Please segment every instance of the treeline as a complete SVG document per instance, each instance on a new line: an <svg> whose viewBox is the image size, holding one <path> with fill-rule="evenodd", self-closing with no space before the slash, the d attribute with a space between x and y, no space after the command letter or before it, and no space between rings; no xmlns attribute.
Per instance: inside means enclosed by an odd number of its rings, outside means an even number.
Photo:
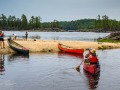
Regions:
<svg viewBox="0 0 120 90"><path fill-rule="evenodd" d="M2 14L0 16L0 29L11 30L40 30L44 29L57 30L61 29L66 30L72 30L87 29L93 29L95 25L95 19L84 19L72 21L63 21L53 20L53 22L41 22L42 20L43 19L39 16L31 16L30 20L28 20L26 15L24 14L21 15L21 18L16 18L18 17L10 15L7 17L6 15Z"/></svg>
<svg viewBox="0 0 120 90"><path fill-rule="evenodd" d="M40 28L41 26L41 21L40 23L41 19L40 16L35 16L37 17L33 16L31 17L29 21L28 20L26 16L27 15L22 14L21 18L17 18L14 16L9 15L7 18L4 14L1 14L0 17L0 27L1 29L14 30L21 30L19 29L23 30L27 29Z"/></svg>
<svg viewBox="0 0 120 90"><path fill-rule="evenodd" d="M109 19L110 18L106 15L101 16L99 15L98 15L96 20L95 21L95 28L99 31L120 31L120 21Z"/></svg>
<svg viewBox="0 0 120 90"><path fill-rule="evenodd" d="M54 20L53 22L50 23L50 22L43 23L43 25L45 29L47 27L47 28L51 28L51 25L53 29L55 27L56 28L64 29L64 30L80 30L80 29L94 29L95 28L95 19L81 19L81 20L75 20L75 21L57 21L57 20ZM53 25L53 26L52 25Z"/></svg>
<svg viewBox="0 0 120 90"><path fill-rule="evenodd" d="M62 27L65 29L70 30L74 30L87 29L91 29L95 28L95 19L80 19L82 20L69 21L70 22L64 21L66 22L60 22Z"/></svg>
<svg viewBox="0 0 120 90"><path fill-rule="evenodd" d="M66 30L83 31L91 31L89 30L98 31L116 31L120 30L120 21L109 19L110 18L106 15L102 16L102 18L99 14L96 19L83 19L72 21L63 21L53 20L53 22L41 22L42 20L43 19L39 16L30 16L32 17L28 20L26 15L24 14L22 14L20 18L18 18L15 16L9 15L8 17L3 14L1 14L0 17L0 29L11 30L38 30L42 31L43 30L58 31L62 30L66 31Z"/></svg>
<svg viewBox="0 0 120 90"><path fill-rule="evenodd" d="M40 30L42 27L42 29L45 28L49 28L47 29L54 28L61 28L58 21L56 20L52 21L54 22L41 23L41 17L39 16L31 16L30 20L28 20L26 15L24 14L22 14L21 18L16 18L16 16L11 16L10 14L7 18L4 14L1 14L0 17L0 29L11 30Z"/></svg>

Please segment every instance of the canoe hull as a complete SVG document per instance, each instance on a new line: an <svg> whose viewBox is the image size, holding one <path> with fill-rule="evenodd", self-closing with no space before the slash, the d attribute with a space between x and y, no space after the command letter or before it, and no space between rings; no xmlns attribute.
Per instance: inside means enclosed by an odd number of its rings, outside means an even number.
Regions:
<svg viewBox="0 0 120 90"><path fill-rule="evenodd" d="M71 53L82 54L84 53L84 49L78 49L68 48L68 45L67 47L63 47L63 45L62 44L58 44L58 48L62 51L67 53Z"/></svg>
<svg viewBox="0 0 120 90"><path fill-rule="evenodd" d="M100 65L98 64L92 64L92 65L84 63L83 68L83 69L93 75L95 75L100 72Z"/></svg>
<svg viewBox="0 0 120 90"><path fill-rule="evenodd" d="M7 39L7 41L11 49L12 49L16 52L24 55L28 55L29 54L29 50L24 47L21 45L20 45L11 39Z"/></svg>

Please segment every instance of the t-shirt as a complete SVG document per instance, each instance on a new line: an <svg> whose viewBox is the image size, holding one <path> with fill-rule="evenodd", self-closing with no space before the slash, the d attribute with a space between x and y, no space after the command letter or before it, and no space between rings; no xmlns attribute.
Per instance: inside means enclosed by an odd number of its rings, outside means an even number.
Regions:
<svg viewBox="0 0 120 90"><path fill-rule="evenodd" d="M2 33L1 32L0 37L3 37L4 35L4 33Z"/></svg>

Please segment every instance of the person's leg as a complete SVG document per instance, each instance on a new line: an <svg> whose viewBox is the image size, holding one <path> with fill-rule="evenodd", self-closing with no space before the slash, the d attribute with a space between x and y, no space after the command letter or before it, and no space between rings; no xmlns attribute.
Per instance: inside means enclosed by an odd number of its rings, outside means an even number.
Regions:
<svg viewBox="0 0 120 90"><path fill-rule="evenodd" d="M27 36L25 38L27 41Z"/></svg>
<svg viewBox="0 0 120 90"><path fill-rule="evenodd" d="M3 48L5 48L5 42L3 40Z"/></svg>
<svg viewBox="0 0 120 90"><path fill-rule="evenodd" d="M4 38L2 38L2 48L4 48L5 47Z"/></svg>
<svg viewBox="0 0 120 90"><path fill-rule="evenodd" d="M0 44L2 50L2 41L0 41Z"/></svg>

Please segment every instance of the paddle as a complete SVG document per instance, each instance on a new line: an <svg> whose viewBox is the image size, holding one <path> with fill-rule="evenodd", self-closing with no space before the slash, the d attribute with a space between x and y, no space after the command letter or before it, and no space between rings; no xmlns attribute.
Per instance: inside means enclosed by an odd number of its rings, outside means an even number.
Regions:
<svg viewBox="0 0 120 90"><path fill-rule="evenodd" d="M81 62L76 68L77 71L80 72L80 66L83 62L85 60L84 58Z"/></svg>

